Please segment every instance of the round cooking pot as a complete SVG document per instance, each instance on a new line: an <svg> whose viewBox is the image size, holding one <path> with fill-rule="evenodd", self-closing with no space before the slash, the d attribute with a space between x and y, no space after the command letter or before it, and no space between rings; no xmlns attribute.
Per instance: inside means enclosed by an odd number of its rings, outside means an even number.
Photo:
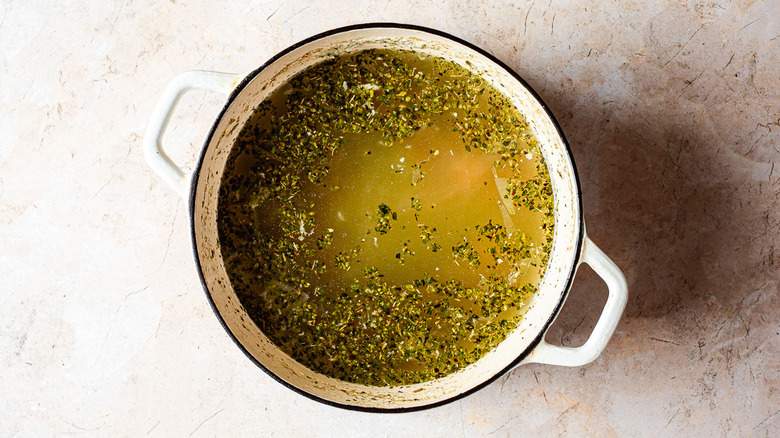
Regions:
<svg viewBox="0 0 780 438"><path fill-rule="evenodd" d="M462 40L438 31L414 26L382 23L345 27L320 34L289 47L249 74L241 75L204 71L192 71L181 74L169 84L153 112L144 138L144 150L150 166L188 202L193 247L199 273L210 304L224 327L239 347L252 361L281 383L311 398L340 407L369 411L403 411L431 407L455 400L479 389L516 367L526 363L578 366L591 362L602 352L615 329L627 301L627 284L618 267L585 235L579 183L571 152L561 129L546 105L532 88L511 69L484 51ZM218 196L225 164L238 134L256 107L275 89L306 68L337 55L372 48L411 50L448 59L479 75L505 95L520 109L532 127L549 170L555 201L554 239L547 269L523 319L504 341L475 363L444 377L418 384L389 387L369 386L341 381L313 371L297 362L274 345L250 318L236 296L226 271L217 232ZM192 89L220 91L228 95L227 101L210 129L196 166L188 175L165 154L161 140L172 113L182 95ZM584 261L607 283L609 295L604 309L588 341L577 349L548 344L543 337L563 305L578 267Z"/></svg>

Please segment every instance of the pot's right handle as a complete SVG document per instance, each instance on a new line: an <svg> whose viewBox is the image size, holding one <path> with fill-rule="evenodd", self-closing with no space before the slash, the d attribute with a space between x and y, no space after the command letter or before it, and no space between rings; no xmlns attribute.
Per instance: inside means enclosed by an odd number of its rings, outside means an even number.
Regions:
<svg viewBox="0 0 780 438"><path fill-rule="evenodd" d="M585 365L593 361L602 353L615 330L624 310L627 300L627 284L625 278L620 270L589 238L585 236L582 261L590 266L603 280L607 285L609 293L604 309L589 338L582 346L575 348L557 346L549 344L543 339L522 363L539 363L572 367Z"/></svg>
<svg viewBox="0 0 780 438"><path fill-rule="evenodd" d="M228 95L243 76L229 73L196 70L183 73L179 75L170 82L164 91L152 113L145 133L143 146L146 159L152 169L183 198L187 200L189 187L189 175L171 160L162 147L162 139L175 108L184 94L188 91L196 89L221 92Z"/></svg>

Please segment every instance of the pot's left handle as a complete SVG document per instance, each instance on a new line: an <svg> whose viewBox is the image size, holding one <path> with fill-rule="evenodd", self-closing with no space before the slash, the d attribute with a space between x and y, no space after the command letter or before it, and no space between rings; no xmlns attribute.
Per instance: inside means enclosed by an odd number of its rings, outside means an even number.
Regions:
<svg viewBox="0 0 780 438"><path fill-rule="evenodd" d="M220 92L229 94L243 76L229 73L196 70L186 72L179 75L170 82L164 91L152 113L145 133L143 146L146 159L152 169L184 199L188 197L190 175L173 162L163 149L162 139L175 108L184 94L188 91L195 89Z"/></svg>

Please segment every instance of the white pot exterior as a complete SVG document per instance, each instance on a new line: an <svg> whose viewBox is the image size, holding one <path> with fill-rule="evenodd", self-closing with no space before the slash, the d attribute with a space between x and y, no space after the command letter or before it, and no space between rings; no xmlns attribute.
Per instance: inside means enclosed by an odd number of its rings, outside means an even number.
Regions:
<svg viewBox="0 0 780 438"><path fill-rule="evenodd" d="M302 394L322 402L341 407L365 411L394 412L428 408L452 401L479 389L518 365L531 362L567 366L580 366L595 360L603 351L616 328L627 301L627 284L620 270L585 234L581 211L581 197L575 168L563 134L544 104L519 76L478 48L438 31L407 25L381 23L352 26L327 32L290 47L250 74L242 75L205 71L191 71L180 74L165 89L150 117L143 144L148 163L173 189L189 202L193 249L206 294L217 316L227 331L249 358L279 381ZM481 76L509 98L526 117L535 133L550 174L555 200L555 230L551 255L545 274L519 326L497 347L475 363L448 376L421 384L393 387L374 387L344 382L313 372L295 361L273 345L248 316L231 287L222 259L217 230L218 195L224 167L236 137L256 106L278 87L300 71L325 59L341 54L372 48L412 50L449 59ZM173 112L182 95L192 89L220 91L231 95L208 135L198 164L190 176L174 163L164 151L162 139ZM580 262L588 263L606 283L609 293L603 312L585 344L576 348L554 346L544 341L544 335L563 304L577 268Z"/></svg>

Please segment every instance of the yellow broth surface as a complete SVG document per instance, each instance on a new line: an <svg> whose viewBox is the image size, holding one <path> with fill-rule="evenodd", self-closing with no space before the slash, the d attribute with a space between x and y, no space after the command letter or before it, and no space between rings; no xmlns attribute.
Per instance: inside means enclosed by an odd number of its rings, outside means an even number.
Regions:
<svg viewBox="0 0 780 438"><path fill-rule="evenodd" d="M546 166L527 122L508 99L480 78L452 62L411 52L368 50L327 60L297 75L262 103L242 130L228 160L220 191L218 222L221 250L232 286L253 321L286 353L315 371L350 382L382 386L411 384L441 377L473 363L500 343L517 325L544 272L553 235L553 197Z"/></svg>

